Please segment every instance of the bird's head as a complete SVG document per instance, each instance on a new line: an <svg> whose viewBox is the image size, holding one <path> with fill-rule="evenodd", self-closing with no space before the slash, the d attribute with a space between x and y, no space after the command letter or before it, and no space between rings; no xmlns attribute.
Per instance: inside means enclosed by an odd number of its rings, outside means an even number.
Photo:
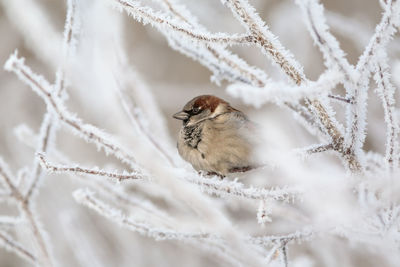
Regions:
<svg viewBox="0 0 400 267"><path fill-rule="evenodd" d="M202 95L192 99L185 105L181 111L173 115L174 119L182 120L185 126L190 126L201 122L205 120L214 118L220 115L234 110L227 102L222 99L212 95Z"/></svg>

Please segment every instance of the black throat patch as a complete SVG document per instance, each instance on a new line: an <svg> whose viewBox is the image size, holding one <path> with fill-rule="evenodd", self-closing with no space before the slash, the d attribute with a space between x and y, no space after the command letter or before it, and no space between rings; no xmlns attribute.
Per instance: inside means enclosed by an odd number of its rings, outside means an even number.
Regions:
<svg viewBox="0 0 400 267"><path fill-rule="evenodd" d="M196 125L188 126L184 126L183 130L184 136L183 136L185 144L195 149L197 149L198 145L201 141L201 139L202 127L198 124L194 124Z"/></svg>

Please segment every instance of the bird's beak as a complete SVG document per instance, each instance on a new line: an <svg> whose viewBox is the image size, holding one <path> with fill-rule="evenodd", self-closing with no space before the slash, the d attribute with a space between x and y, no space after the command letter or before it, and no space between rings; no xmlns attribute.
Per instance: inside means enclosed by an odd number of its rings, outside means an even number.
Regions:
<svg viewBox="0 0 400 267"><path fill-rule="evenodd" d="M188 113L184 111L181 111L173 115L173 118L180 120L187 120L189 118L189 114Z"/></svg>

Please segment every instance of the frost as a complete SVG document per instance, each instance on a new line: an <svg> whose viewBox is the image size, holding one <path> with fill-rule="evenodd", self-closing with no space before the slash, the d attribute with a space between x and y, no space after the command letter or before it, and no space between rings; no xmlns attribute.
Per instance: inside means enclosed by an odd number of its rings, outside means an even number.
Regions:
<svg viewBox="0 0 400 267"><path fill-rule="evenodd" d="M25 45L21 57L16 49L4 64L4 69L14 74L5 76L4 86L11 86L14 78L17 89L1 91L5 124L0 162L0 245L35 266L86 266L179 265L202 265L206 262L217 266L343 266L351 262L358 265L371 259L370 250L374 251L373 260L389 266L397 266L400 259L400 181L399 114L397 88L399 84L399 46L400 4L398 0L380 1L383 14L373 33L368 22L327 10L318 0L310 0L265 4L267 9L256 9L248 0L222 0L223 5L198 1L155 0L151 1L127 0L88 1L68 0L63 34L51 24L60 11L48 15L47 8L31 0L0 1L7 22L13 23ZM181 61L174 62L176 54L161 55L166 45L208 69L210 81L225 88L229 96L251 107L247 108L227 99L232 105L244 111L255 122L258 158L266 164L247 172L221 178L208 173L198 173L179 158L171 133L170 113L181 106L187 95L209 89L199 82L191 83L175 68ZM30 99L16 108L21 114L10 108L15 93L29 88L43 100L46 109L40 123L36 113L43 111ZM363 53L355 65L349 63L346 48L333 34L339 34ZM158 68L161 60L168 60L168 71ZM139 26L149 24L154 30L142 31ZM83 140L104 153L97 153L90 145L80 146ZM20 125L13 129L15 136L9 135L9 125ZM172 251L183 252L185 257L177 257ZM20 121L10 123L14 113ZM200 82L204 73L195 73ZM297 24L301 16L305 26ZM143 35L148 37L140 48ZM323 65L315 55L322 55ZM110 3L123 13L110 8ZM140 73L144 68L152 71Z"/></svg>
<svg viewBox="0 0 400 267"><path fill-rule="evenodd" d="M321 75L318 81L305 83L304 85L298 86L292 86L281 82L279 83L273 82L267 83L265 87L260 88L238 83L229 85L227 91L231 96L240 98L247 104L255 106L256 108L260 108L265 103L269 102L282 104L286 102L292 103L296 103L304 98L308 98L313 99L322 96L327 96L330 92L338 83L342 81L343 77L338 71L332 71Z"/></svg>

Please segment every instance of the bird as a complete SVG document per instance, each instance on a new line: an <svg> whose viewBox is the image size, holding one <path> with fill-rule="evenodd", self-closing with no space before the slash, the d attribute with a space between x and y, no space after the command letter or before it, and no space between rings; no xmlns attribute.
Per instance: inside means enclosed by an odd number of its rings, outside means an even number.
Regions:
<svg viewBox="0 0 400 267"><path fill-rule="evenodd" d="M244 172L255 168L253 153L255 144L254 139L256 132L256 126L244 113L234 108L226 101L218 97L211 95L201 95L192 99L184 106L182 110L174 114L173 118L183 121L179 134L177 144L177 148L180 155L183 159L191 164L194 169L200 172L204 172L209 175L216 175L223 178L231 173Z"/></svg>

